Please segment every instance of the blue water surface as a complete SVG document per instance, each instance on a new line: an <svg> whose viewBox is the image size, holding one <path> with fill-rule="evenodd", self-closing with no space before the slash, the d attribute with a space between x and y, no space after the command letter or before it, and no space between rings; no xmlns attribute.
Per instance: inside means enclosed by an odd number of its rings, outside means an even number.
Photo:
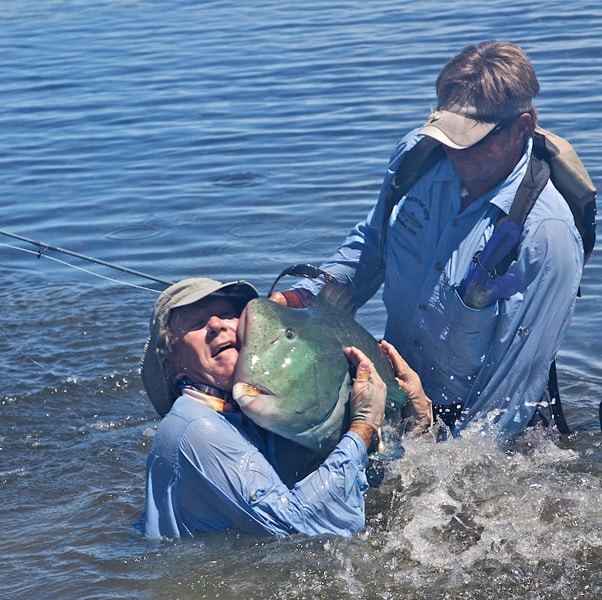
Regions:
<svg viewBox="0 0 602 600"><path fill-rule="evenodd" d="M0 229L171 281L190 276L251 280L264 295L281 269L294 262L321 262L374 204L389 155L401 134L423 122L435 103L434 82L445 61L467 44L493 38L519 43L535 63L542 90L536 102L542 126L570 139L601 188L602 10L597 1L555 0L538 5L523 0L394 2L387 0L252 1L130 0L0 0ZM3 598L91 599L96 598L598 598L602 593L601 435L596 418L602 380L602 254L599 245L585 271L575 316L558 361L567 419L579 432L559 446L541 436L528 441L525 452L508 454L481 438L438 444L411 441L382 488L369 496L367 531L350 539L258 538L229 534L152 545L133 526L144 507L144 463L157 421L139 380L138 363L159 283L0 235L1 288L0 339L0 549ZM361 309L358 319L378 337L384 329L384 311L377 296Z"/></svg>

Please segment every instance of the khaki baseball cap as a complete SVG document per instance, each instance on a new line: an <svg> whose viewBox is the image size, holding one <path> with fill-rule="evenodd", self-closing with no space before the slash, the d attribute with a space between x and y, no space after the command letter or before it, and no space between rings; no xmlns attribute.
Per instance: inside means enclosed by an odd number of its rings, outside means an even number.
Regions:
<svg viewBox="0 0 602 600"><path fill-rule="evenodd" d="M173 403L180 394L178 383L168 367L167 358L164 354L165 334L171 312L175 308L186 306L213 295L229 297L240 300L243 306L250 300L258 297L258 292L252 285L244 281L239 281L224 283L206 278L187 278L169 287L161 293L155 304L150 322L150 334L145 344L141 360L141 375L144 387L150 400L158 413L162 417L169 412Z"/></svg>
<svg viewBox="0 0 602 600"><path fill-rule="evenodd" d="M497 115L480 115L478 110L471 106L443 108L433 111L419 133L433 138L450 148L457 149L465 149L470 147L482 140L499 124L505 122L510 122L525 112L529 112L532 108L531 104L513 104L507 106Z"/></svg>

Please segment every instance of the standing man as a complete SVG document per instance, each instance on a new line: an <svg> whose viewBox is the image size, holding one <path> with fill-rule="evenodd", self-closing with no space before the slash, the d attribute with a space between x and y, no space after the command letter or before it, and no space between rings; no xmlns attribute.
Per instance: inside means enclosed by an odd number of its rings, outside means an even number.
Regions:
<svg viewBox="0 0 602 600"><path fill-rule="evenodd" d="M320 267L352 290L359 306L367 301L384 282L383 298L387 313L385 336L418 374L439 415L450 425L460 429L479 418L505 437L518 433L539 416L550 421L549 407L540 402L547 384L549 368L559 348L572 315L583 266L583 248L570 209L550 180L545 184L522 229L507 225L495 227L508 212L530 164L537 114L532 102L540 87L528 56L513 43L490 41L466 47L445 65L436 82L438 106L421 129L413 130L400 141L391 158L377 204L364 221L355 226L339 250ZM425 136L442 147L441 157L394 204L390 212L386 207L398 166L410 150ZM307 289L316 294L319 282L302 282L296 290L273 294L273 299L292 306L302 306L307 300ZM516 245L518 253L503 276L496 276L494 266Z"/></svg>

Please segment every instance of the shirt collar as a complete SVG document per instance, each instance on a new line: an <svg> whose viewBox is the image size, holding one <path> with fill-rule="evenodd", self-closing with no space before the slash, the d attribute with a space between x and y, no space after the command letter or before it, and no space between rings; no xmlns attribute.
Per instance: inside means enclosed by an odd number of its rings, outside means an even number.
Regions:
<svg viewBox="0 0 602 600"><path fill-rule="evenodd" d="M215 387L204 384L193 383L188 377L183 377L180 381L180 387L181 393L190 397L204 404L215 411L222 412L237 412L238 407L233 400L230 393Z"/></svg>

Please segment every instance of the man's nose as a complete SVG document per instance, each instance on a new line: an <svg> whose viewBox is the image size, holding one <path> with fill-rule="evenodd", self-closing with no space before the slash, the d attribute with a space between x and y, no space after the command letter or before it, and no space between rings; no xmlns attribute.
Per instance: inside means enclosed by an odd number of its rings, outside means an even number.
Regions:
<svg viewBox="0 0 602 600"><path fill-rule="evenodd" d="M218 332L226 329L228 324L226 320L216 315L213 315L208 319L207 324L207 329L211 332L217 333Z"/></svg>

